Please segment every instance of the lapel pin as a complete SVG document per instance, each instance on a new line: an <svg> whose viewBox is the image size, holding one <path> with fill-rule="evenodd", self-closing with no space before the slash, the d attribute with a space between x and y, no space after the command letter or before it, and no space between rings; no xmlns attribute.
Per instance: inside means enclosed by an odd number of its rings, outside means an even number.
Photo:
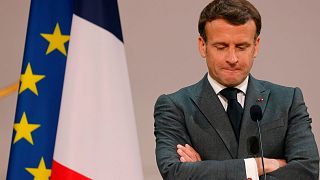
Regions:
<svg viewBox="0 0 320 180"><path fill-rule="evenodd" d="M261 102L265 100L263 98L259 98L258 97L257 102Z"/></svg>

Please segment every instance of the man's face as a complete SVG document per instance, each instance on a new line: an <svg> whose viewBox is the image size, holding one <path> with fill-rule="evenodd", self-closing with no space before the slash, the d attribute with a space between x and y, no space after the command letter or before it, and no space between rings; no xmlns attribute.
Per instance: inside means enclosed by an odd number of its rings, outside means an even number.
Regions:
<svg viewBox="0 0 320 180"><path fill-rule="evenodd" d="M250 20L246 23L242 25L233 25L222 19L217 19L206 23L205 28L207 39L206 43L202 37L199 37L198 40L199 50L202 57L206 59L207 66L211 77L221 84L228 87L233 87L238 85L245 80L249 73L252 67L254 59L258 52L259 44L260 40L259 37L255 39L256 27L254 21Z"/></svg>

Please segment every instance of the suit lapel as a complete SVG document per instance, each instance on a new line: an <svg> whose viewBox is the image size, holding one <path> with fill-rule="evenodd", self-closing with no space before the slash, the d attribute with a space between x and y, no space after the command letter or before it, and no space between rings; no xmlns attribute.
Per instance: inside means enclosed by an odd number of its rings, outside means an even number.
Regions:
<svg viewBox="0 0 320 180"><path fill-rule="evenodd" d="M191 98L196 105L199 109L204 115L223 141L229 152L232 157L236 159L237 153L238 145L231 125L227 115L221 103L213 89L209 83L206 76L196 85L194 91L196 96L191 96Z"/></svg>
<svg viewBox="0 0 320 180"><path fill-rule="evenodd" d="M270 90L266 89L261 85L259 81L255 79L250 75L245 101L244 112L242 120L240 135L239 143L239 147L238 154L237 158L246 158L250 154L248 151L248 138L252 136L257 136L258 131L257 130L257 126L256 122L252 121L250 114L250 110L251 106L255 105L259 105L264 113L265 109L265 108L268 101Z"/></svg>

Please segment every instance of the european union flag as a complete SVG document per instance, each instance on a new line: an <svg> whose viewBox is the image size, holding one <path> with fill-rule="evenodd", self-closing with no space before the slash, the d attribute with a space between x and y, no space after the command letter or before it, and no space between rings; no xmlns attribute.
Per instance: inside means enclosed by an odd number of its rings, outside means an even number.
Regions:
<svg viewBox="0 0 320 180"><path fill-rule="evenodd" d="M51 172L51 167L57 127L64 76L69 38L73 9L71 0L32 0L31 5L28 26L24 56L21 73L19 93L15 118L11 149L7 177L7 179L21 179L25 180L30 179L49 179Z"/></svg>

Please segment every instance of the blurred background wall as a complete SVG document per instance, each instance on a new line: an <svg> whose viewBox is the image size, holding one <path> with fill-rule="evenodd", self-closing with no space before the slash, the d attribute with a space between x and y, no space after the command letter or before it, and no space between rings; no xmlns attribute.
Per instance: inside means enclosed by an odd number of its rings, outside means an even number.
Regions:
<svg viewBox="0 0 320 180"><path fill-rule="evenodd" d="M156 166L154 151L155 146L153 132L153 108L155 101L160 94L172 92L182 87L198 81L206 71L205 63L198 54L196 40L198 35L197 30L197 23L199 14L202 9L210 0L199 0L195 1L187 0L139 0L131 1L119 0L119 5L131 84L143 166L145 180L156 180L161 179ZM271 0L265 1L251 0L261 13L263 24L261 38L261 49L252 71L255 77L259 79L265 79L288 86L298 86L302 88L306 102L313 120L313 130L319 145L320 139L320 117L319 113L320 101L320 96L318 92L320 88L319 73L320 62L319 58L320 26L319 22L320 14L320 1L316 0L301 1L297 0ZM24 46L30 0L0 0L0 55L0 89L17 82L19 78ZM0 179L5 179L17 96L16 92L8 96L0 99Z"/></svg>

